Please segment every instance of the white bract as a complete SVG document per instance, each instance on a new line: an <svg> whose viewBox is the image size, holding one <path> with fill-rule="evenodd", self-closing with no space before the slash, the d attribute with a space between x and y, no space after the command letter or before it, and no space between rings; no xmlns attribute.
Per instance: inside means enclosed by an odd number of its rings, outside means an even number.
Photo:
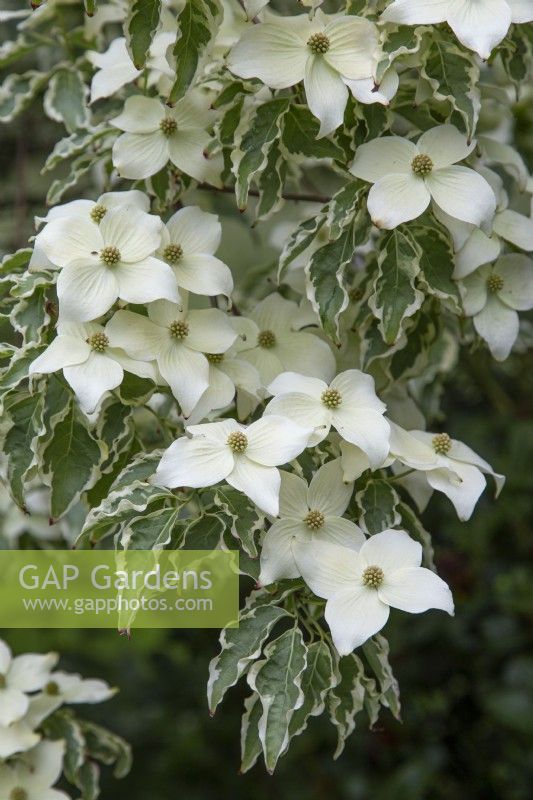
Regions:
<svg viewBox="0 0 533 800"><path fill-rule="evenodd" d="M96 323L85 323L63 322L58 325L58 334L45 351L32 362L29 368L29 375L54 372L62 369L66 380L72 388L83 411L89 415L95 411L106 392L113 390L122 383L125 370L141 377L156 380L156 372L150 364L129 358L124 351L110 346L106 328Z"/></svg>
<svg viewBox="0 0 533 800"><path fill-rule="evenodd" d="M304 14L293 17L269 17L269 21L250 27L231 51L227 62L233 73L244 78L257 77L273 89L284 89L304 81L307 102L311 111L320 121L319 137L330 133L342 123L348 96L346 81L374 78L379 54L378 32L375 25L368 20L354 16L328 17L319 10L311 20Z"/></svg>
<svg viewBox="0 0 533 800"><path fill-rule="evenodd" d="M33 654L24 654L13 658L10 649L6 643L0 640L0 725L7 726L14 722L23 718L29 707L29 699L28 694L42 689L58 659L57 653L50 653L45 655Z"/></svg>
<svg viewBox="0 0 533 800"><path fill-rule="evenodd" d="M70 800L68 795L63 792L52 788L57 782L61 776L65 751L65 744L64 740L42 742L33 749L11 765L6 765L0 768L0 796L6 800Z"/></svg>
<svg viewBox="0 0 533 800"><path fill-rule="evenodd" d="M247 426L230 419L199 425L188 426L187 431L193 438L183 437L174 442L165 452L156 471L155 484L171 488L182 487L198 488L211 486L223 480L249 497L260 509L273 516L279 514L280 473L277 467L290 461L305 449L311 431L301 427L282 417L268 415Z"/></svg>
<svg viewBox="0 0 533 800"><path fill-rule="evenodd" d="M463 443L453 439L446 433L435 434L417 430L405 431L399 426L391 422L391 434L390 455L411 470L416 470L416 474L410 474L401 480L412 495L420 510L424 509L434 489L446 495L453 504L460 519L464 521L469 519L486 485L484 473L490 474L496 482L496 491L498 495L505 481L502 475L495 473L489 464ZM398 468L397 472L400 476L404 470Z"/></svg>
<svg viewBox="0 0 533 800"><path fill-rule="evenodd" d="M467 138L451 125L442 125L422 133L416 144L405 138L394 136L386 136L359 146L350 170L355 176L373 184L368 197L368 210L374 224L379 228L392 229L402 223L415 219L425 211L432 200L441 209L452 217L477 225L485 224L495 213L496 201L492 188L484 178L473 170L456 164L467 157L473 150L475 142L468 143Z"/></svg>
<svg viewBox="0 0 533 800"><path fill-rule="evenodd" d="M388 105L397 92L399 85L399 77L394 68L387 69L378 85L374 78L370 78L358 80L346 80L345 82L356 100L363 104L369 104L378 103L384 105Z"/></svg>
<svg viewBox="0 0 533 800"><path fill-rule="evenodd" d="M188 311L185 303L178 305L163 300L148 305L148 317L128 311L118 311L109 322L106 329L111 346L121 348L133 359L143 361L156 361L161 375L169 384L173 393L178 400L185 416L189 415L209 385L209 364L205 354L223 354L237 338L237 334L224 313L216 309Z"/></svg>
<svg viewBox="0 0 533 800"><path fill-rule="evenodd" d="M125 38L121 37L113 40L105 53L87 51L87 58L97 70L93 76L91 84L91 104L99 99L109 97L114 94L125 85L136 79L142 74L142 70L136 68L127 50ZM148 72L148 86L159 85L162 90L168 87L169 83L168 79L173 79L174 73L167 61L165 56L167 48L176 40L176 33L162 31L156 34L151 44L146 62L146 68Z"/></svg>
<svg viewBox="0 0 533 800"><path fill-rule="evenodd" d="M300 576L297 560L299 550L311 548L315 542L327 542L358 550L366 539L359 527L342 516L346 510L353 490L353 483L343 483L340 462L336 459L321 467L315 474L309 484L297 475L282 471L281 482L279 516L266 533L262 543L259 583L266 584L285 578L295 578Z"/></svg>
<svg viewBox="0 0 533 800"><path fill-rule="evenodd" d="M95 704L108 700L118 691L112 688L104 681L97 679L83 679L80 675L67 673L58 671L51 674L48 681L44 687L44 691L50 698L55 699L60 703L72 704L83 703Z"/></svg>
<svg viewBox="0 0 533 800"><path fill-rule="evenodd" d="M509 254L499 258L495 264L482 266L464 280L460 286L465 313L473 318L473 323L477 332L487 343L494 358L499 361L503 361L509 356L519 331L519 320L518 311L526 311L533 308L533 261L522 254Z"/></svg>
<svg viewBox="0 0 533 800"><path fill-rule="evenodd" d="M208 296L221 294L229 297L233 289L233 279L229 267L213 255L220 245L221 235L221 226L217 216L191 206L179 210L171 217L163 228L161 245L157 253L158 257L167 262L172 269L179 287L194 293Z"/></svg>
<svg viewBox="0 0 533 800"><path fill-rule="evenodd" d="M152 255L159 246L162 224L160 220L133 207L120 207L108 210L98 225L86 216L61 217L48 223L39 236L39 245L47 257L61 269L57 284L57 290L60 307L60 319L78 321L94 320L109 310L118 298L133 303L145 303L161 298L178 301L178 293L175 278L169 266Z"/></svg>
<svg viewBox="0 0 533 800"><path fill-rule="evenodd" d="M394 0L385 10L381 17L382 21L413 25L447 22L463 45L479 54L483 59L487 59L492 51L505 37L511 23L525 23L533 20L533 4L528 0Z"/></svg>
<svg viewBox="0 0 533 800"><path fill-rule="evenodd" d="M313 548L299 550L297 556L298 565L305 580L316 595L327 599L325 617L330 628L334 644L340 655L347 655L384 627L388 619L390 607L413 613L421 613L433 608L443 610L453 615L454 609L452 596L447 584L433 572L421 566L423 548L404 531L389 529L368 538L358 551L330 544L315 543Z"/></svg>
<svg viewBox="0 0 533 800"><path fill-rule="evenodd" d="M109 122L124 132L113 145L113 163L120 176L132 179L146 178L156 174L170 161L181 171L199 181L204 181L214 185L220 185L220 163L218 158L209 158L206 154L212 139L207 130L213 124L214 116L209 107L209 96L194 89L169 109L159 99L140 96L129 97L125 103L123 112Z"/></svg>
<svg viewBox="0 0 533 800"><path fill-rule="evenodd" d="M299 312L298 306L295 302L284 299L280 294L272 293L257 305L248 316L256 328L251 327L246 343L242 347L241 357L250 362L258 371L265 386L283 371L292 370L324 379L329 381L335 373L335 359L329 345L316 335L296 329Z"/></svg>
<svg viewBox="0 0 533 800"><path fill-rule="evenodd" d="M361 448L367 455L372 466L376 469L383 463L389 453L389 425L383 416L387 406L376 396L373 377L356 370L348 370L336 376L329 385L323 381L291 372L282 373L269 385L268 390L275 397L268 403L265 413L285 416L300 425L313 431L309 444L316 444L324 440L333 426L338 431L342 438Z"/></svg>

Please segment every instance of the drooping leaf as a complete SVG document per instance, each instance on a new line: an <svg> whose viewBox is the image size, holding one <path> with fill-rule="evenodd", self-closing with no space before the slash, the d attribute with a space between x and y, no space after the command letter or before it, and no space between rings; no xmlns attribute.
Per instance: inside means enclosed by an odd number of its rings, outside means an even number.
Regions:
<svg viewBox="0 0 533 800"><path fill-rule="evenodd" d="M124 32L126 40L126 45L134 65L140 71L145 65L149 50L159 23L161 7L161 0L133 0L128 5L128 12L124 24Z"/></svg>
<svg viewBox="0 0 533 800"><path fill-rule="evenodd" d="M214 0L185 0L184 7L179 16L177 38L172 51L172 55L175 62L176 79L169 94L168 103L173 104L183 96L188 88L194 81L205 60L210 45L217 31L221 20L222 12L221 4Z"/></svg>
<svg viewBox="0 0 533 800"><path fill-rule="evenodd" d="M71 66L55 71L48 85L44 98L44 110L50 119L64 124L70 134L79 129L87 128L90 121L90 115L87 102L88 90L80 71Z"/></svg>

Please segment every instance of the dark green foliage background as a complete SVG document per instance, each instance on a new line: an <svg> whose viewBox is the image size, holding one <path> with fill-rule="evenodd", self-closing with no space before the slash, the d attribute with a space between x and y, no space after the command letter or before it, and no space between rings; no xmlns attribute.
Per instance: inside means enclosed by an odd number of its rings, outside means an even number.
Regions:
<svg viewBox="0 0 533 800"><path fill-rule="evenodd" d="M103 800L154 800L252 797L256 800L343 798L350 800L530 800L533 782L533 536L531 505L533 442L530 405L533 379L533 357L517 356L500 366L478 351L472 356L465 355L445 394L446 428L452 435L467 442L509 478L498 503L486 491L470 523L460 523L445 498L435 496L422 520L434 536L439 572L451 584L456 600L456 619L434 612L416 618L394 612L386 631L391 645L391 662L402 689L403 725L382 712L377 730L356 729L339 761L332 762L335 734L324 717L311 721L308 731L294 742L272 778L258 765L247 776L238 776L238 735L244 687L233 690L212 720L208 716L205 694L208 661L217 651L217 632L137 631L130 642L111 631L2 631L15 651L58 649L63 655L61 667L104 678L121 687L120 695L105 705L79 710L119 732L133 744L135 759L132 775L120 782L105 778ZM0 204L0 251L7 252L24 245L32 229L32 214L42 211L47 180L39 176L39 169L62 129L45 120L38 106L2 131L0 161L3 189ZM520 146L532 169L531 106L518 110Z"/></svg>

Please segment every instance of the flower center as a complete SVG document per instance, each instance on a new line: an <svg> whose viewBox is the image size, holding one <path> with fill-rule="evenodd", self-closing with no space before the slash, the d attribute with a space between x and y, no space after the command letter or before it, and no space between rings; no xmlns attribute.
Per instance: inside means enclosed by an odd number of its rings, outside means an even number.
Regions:
<svg viewBox="0 0 533 800"><path fill-rule="evenodd" d="M259 333L257 341L259 346L266 349L269 349L275 346L276 342L276 337L274 333L270 330L264 330Z"/></svg>
<svg viewBox="0 0 533 800"><path fill-rule="evenodd" d="M321 398L322 403L329 409L334 410L340 406L342 401L342 397L339 391L335 389L329 388L322 393Z"/></svg>
<svg viewBox="0 0 533 800"><path fill-rule="evenodd" d="M160 129L165 136L169 137L176 132L177 128L177 124L175 120L171 117L167 117L160 121Z"/></svg>
<svg viewBox="0 0 533 800"><path fill-rule="evenodd" d="M245 452L247 448L248 444L248 440L245 434L240 431L235 431L230 433L227 439L227 444L233 452L237 454L241 454Z"/></svg>
<svg viewBox="0 0 533 800"><path fill-rule="evenodd" d="M104 333L98 332L89 337L86 341L91 347L95 352L103 353L109 344L109 339Z"/></svg>
<svg viewBox="0 0 533 800"><path fill-rule="evenodd" d="M97 224L99 224L107 212L107 208L101 204L96 204L90 212L90 216L93 221Z"/></svg>
<svg viewBox="0 0 533 800"><path fill-rule="evenodd" d="M51 682L47 683L44 689L45 693L49 695L50 696L57 696L60 694L60 690L58 684L54 681L49 681Z"/></svg>
<svg viewBox="0 0 533 800"><path fill-rule="evenodd" d="M383 583L384 577L384 573L382 569L378 566L373 565L366 568L363 572L362 577L362 581L365 586L376 589Z"/></svg>
<svg viewBox="0 0 533 800"><path fill-rule="evenodd" d="M121 259L121 254L118 248L114 246L106 246L101 250L100 254L100 258L102 262L108 266L113 266L117 264Z"/></svg>
<svg viewBox="0 0 533 800"><path fill-rule="evenodd" d="M180 340L184 340L188 336L189 332L189 326L186 322L180 321L174 321L169 325L170 336L175 339Z"/></svg>
<svg viewBox="0 0 533 800"><path fill-rule="evenodd" d="M9 796L9 800L28 800L28 795L25 789L21 787L15 787L11 792Z"/></svg>
<svg viewBox="0 0 533 800"><path fill-rule="evenodd" d="M219 364L223 361L224 355L223 353L204 353L205 357L207 358L208 362L215 365Z"/></svg>
<svg viewBox="0 0 533 800"><path fill-rule="evenodd" d="M417 176L424 177L430 174L432 170L434 165L432 159L428 155L424 154L419 154L413 158L411 166L412 166L412 170Z"/></svg>
<svg viewBox="0 0 533 800"><path fill-rule="evenodd" d="M325 517L323 513L318 510L310 510L303 520L307 527L313 530L317 530L322 527L325 521Z"/></svg>
<svg viewBox="0 0 533 800"><path fill-rule="evenodd" d="M434 436L432 440L433 448L436 454L441 455L446 455L449 451L452 445L452 441L450 437L447 433L442 433Z"/></svg>
<svg viewBox="0 0 533 800"><path fill-rule="evenodd" d="M504 285L504 280L499 274L493 273L488 277L487 282L487 286L490 292L494 293L498 292L502 290Z"/></svg>
<svg viewBox="0 0 533 800"><path fill-rule="evenodd" d="M163 250L163 256L166 261L171 264L175 264L180 261L183 256L183 251L182 247L178 244L170 244Z"/></svg>
<svg viewBox="0 0 533 800"><path fill-rule="evenodd" d="M307 41L307 45L313 54L325 54L329 50L330 46L330 41L328 37L325 33L319 32L318 33L312 34Z"/></svg>

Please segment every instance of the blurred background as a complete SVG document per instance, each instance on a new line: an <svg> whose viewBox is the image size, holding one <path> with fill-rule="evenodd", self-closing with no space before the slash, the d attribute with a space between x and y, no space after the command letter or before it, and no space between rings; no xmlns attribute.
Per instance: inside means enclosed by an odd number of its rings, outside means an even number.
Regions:
<svg viewBox="0 0 533 800"><path fill-rule="evenodd" d="M385 632L391 644L391 661L403 695L403 724L383 712L375 730L367 730L363 716L339 760L332 762L336 734L324 717L312 720L307 731L295 741L271 778L260 763L247 775L238 775L240 715L245 685L231 691L213 719L208 716L205 692L208 662L217 651L217 631L135 631L130 642L112 631L1 631L15 651L58 649L62 654L62 668L105 679L121 688L119 695L101 707L80 708L80 714L112 728L133 744L135 762L130 776L120 782L104 779L103 800L166 800L182 796L190 800L243 797L317 800L325 797L352 800L453 800L465 798L488 800L529 800L533 793L533 533L531 514L533 431L531 416L533 355L519 354L500 366L478 351L474 358L465 354L448 385L443 403L449 434L466 441L508 479L498 502L486 490L470 523L460 523L445 498L435 495L422 519L433 535L439 572L452 587L456 602L456 619L434 612L415 618L394 611ZM63 133L61 127L45 119L38 104L1 131L0 255L25 245L33 230L33 215L42 213L49 179L38 174L48 152ZM242 219L227 223L221 255L238 272L253 265L260 272L273 261L274 251L258 241ZM529 101L516 109L518 139L523 154L533 171L533 104ZM0 331L4 340L10 336L7 326Z"/></svg>

